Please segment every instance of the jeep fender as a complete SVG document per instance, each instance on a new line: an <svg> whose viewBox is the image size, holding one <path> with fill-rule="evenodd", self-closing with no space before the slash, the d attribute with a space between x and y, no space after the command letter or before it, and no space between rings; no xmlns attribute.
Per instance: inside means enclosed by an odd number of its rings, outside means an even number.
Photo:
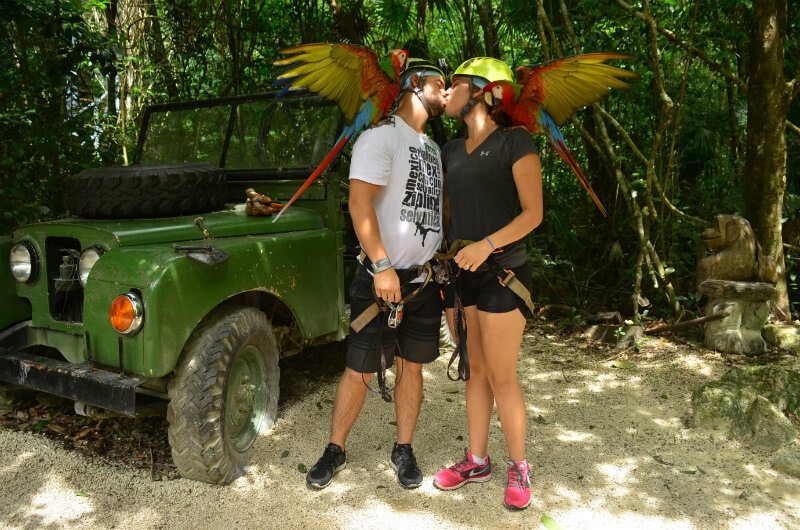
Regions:
<svg viewBox="0 0 800 530"><path fill-rule="evenodd" d="M224 301L245 292L266 291L280 300L292 313L303 337L309 339L337 332L342 316L341 257L337 251L336 234L327 228L303 231L205 240L186 244L211 245L230 253L229 260L215 266L203 264L175 251L173 245L154 245L116 248L104 255L91 272L86 290L85 323L87 330L98 330L92 337L96 357L102 362L102 356L109 355L108 364L117 365L118 335L109 325L109 309L114 296L135 289L141 294L144 304L144 324L138 334L123 338L127 370L150 377L159 377L169 374L176 364L187 339L203 318Z"/></svg>

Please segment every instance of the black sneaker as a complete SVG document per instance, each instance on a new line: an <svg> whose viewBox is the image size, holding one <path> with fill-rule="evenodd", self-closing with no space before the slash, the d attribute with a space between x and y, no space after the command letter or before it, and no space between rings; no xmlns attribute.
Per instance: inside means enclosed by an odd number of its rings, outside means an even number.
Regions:
<svg viewBox="0 0 800 530"><path fill-rule="evenodd" d="M316 463L308 472L306 476L307 484L312 487L319 489L325 488L332 480L336 473L345 468L346 464L346 453L341 447L333 443L329 443L322 455Z"/></svg>
<svg viewBox="0 0 800 530"><path fill-rule="evenodd" d="M397 473L397 477L399 484L405 488L410 489L416 488L421 485L423 477L422 473L418 466L410 444L402 444L398 445L395 442L391 456L391 464Z"/></svg>

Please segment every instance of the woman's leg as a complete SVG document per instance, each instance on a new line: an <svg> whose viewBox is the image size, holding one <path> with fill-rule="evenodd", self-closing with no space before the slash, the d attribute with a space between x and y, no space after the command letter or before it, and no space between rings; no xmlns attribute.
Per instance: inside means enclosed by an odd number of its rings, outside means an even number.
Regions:
<svg viewBox="0 0 800 530"><path fill-rule="evenodd" d="M472 308L477 317L481 332L482 348L482 359L491 359L482 365L485 370L484 377L488 382L497 404L498 412L511 459L516 461L525 460L526 408L517 373L517 360L526 320L518 309L503 313L489 313Z"/></svg>
<svg viewBox="0 0 800 530"><path fill-rule="evenodd" d="M481 334L482 329L478 316L478 311L476 306L465 307L467 335L467 349L469 356L470 378L466 383L466 401L469 448L474 455L482 458L487 456L487 451L489 427L494 405L494 396L487 377L486 362Z"/></svg>

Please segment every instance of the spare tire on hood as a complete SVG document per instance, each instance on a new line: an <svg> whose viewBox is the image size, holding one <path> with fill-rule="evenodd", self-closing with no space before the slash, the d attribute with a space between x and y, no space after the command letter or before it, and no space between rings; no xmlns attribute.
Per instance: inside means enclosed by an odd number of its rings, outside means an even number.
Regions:
<svg viewBox="0 0 800 530"><path fill-rule="evenodd" d="M78 216L89 218L110 218L114 219L168 217L201 213L222 209L226 196L226 181L223 171L205 163L170 165L116 167L87 169L70 178L67 187L67 195L71 211Z"/></svg>

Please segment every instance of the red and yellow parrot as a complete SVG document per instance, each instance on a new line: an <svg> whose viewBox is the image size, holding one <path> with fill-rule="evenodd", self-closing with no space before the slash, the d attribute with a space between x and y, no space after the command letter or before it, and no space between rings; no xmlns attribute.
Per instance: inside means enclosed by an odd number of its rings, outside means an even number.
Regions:
<svg viewBox="0 0 800 530"><path fill-rule="evenodd" d="M607 212L568 149L558 125L563 125L578 109L596 102L613 88L624 89L630 86L621 79L637 79L638 74L605 64L607 60L630 59L630 56L614 53L587 53L536 65L521 66L517 68L517 80L520 85L504 81L491 82L483 88L486 101L508 114L514 124L524 126L532 133L544 134L559 156L569 165L604 216Z"/></svg>
<svg viewBox="0 0 800 530"><path fill-rule="evenodd" d="M401 71L407 66L408 54L406 50L393 49L387 58L380 61L370 49L357 45L320 43L302 45L286 49L279 52L287 57L273 62L278 66L286 66L285 70L278 76L277 86L284 86L286 90L305 88L337 103L343 114L347 123L331 151L274 218L272 222L276 221L335 159L348 142L360 131L375 124L387 115L400 91L399 77Z"/></svg>

